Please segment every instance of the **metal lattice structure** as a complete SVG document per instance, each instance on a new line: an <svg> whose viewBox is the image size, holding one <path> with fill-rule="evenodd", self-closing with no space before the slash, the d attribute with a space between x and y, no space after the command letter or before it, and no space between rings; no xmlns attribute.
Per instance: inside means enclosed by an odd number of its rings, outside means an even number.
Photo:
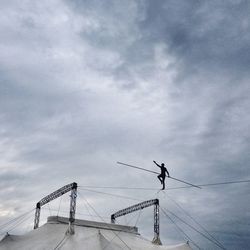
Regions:
<svg viewBox="0 0 250 250"><path fill-rule="evenodd" d="M115 219L118 217L123 216L130 213L143 209L150 206L154 205L154 237L152 241L152 243L156 244L157 245L162 245L159 234L160 233L159 226L159 200L157 199L151 199L153 200L148 200L134 205L124 209L120 210L117 212L111 215L111 223L115 223Z"/></svg>
<svg viewBox="0 0 250 250"><path fill-rule="evenodd" d="M70 234L74 234L74 224L73 224L75 220L76 203L77 191L77 184L76 187L72 187L71 193L70 198L71 196L70 203L70 209L69 220L69 224L68 233Z"/></svg>
<svg viewBox="0 0 250 250"><path fill-rule="evenodd" d="M70 191L71 191L70 207L69 220L69 226L68 233L73 234L74 234L74 230L73 223L75 219L76 204L77 190L77 183L73 182L73 183L66 185L52 193L48 195L39 201L36 205L35 217L34 222L34 229L36 229L39 227L40 215L40 211L42 206L55 199Z"/></svg>

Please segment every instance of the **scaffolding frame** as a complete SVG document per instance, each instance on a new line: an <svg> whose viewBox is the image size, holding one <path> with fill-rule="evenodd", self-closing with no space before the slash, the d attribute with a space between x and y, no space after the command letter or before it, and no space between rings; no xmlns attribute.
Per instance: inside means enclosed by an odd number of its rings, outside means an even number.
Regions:
<svg viewBox="0 0 250 250"><path fill-rule="evenodd" d="M69 227L67 231L67 233L72 234L74 234L74 226L76 207L77 187L77 183L73 182L73 183L66 185L50 194L41 199L38 203L37 201L36 207L34 223L34 229L36 229L39 227L40 215L41 211L41 207L48 203L49 202L61 196L70 191L71 191L70 200L70 204L69 223Z"/></svg>
<svg viewBox="0 0 250 250"><path fill-rule="evenodd" d="M160 231L159 226L160 228L159 219L160 219L159 212L159 200L157 199L152 199L134 205L124 209L120 210L115 213L111 215L111 223L115 223L115 219L118 217L123 216L130 213L143 209L150 206L154 205L154 237L152 241L153 244L158 245L162 245L160 238Z"/></svg>

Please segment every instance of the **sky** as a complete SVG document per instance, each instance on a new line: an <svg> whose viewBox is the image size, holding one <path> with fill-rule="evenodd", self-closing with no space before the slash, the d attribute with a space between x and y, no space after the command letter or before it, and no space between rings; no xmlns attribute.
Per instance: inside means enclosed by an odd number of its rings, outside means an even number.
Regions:
<svg viewBox="0 0 250 250"><path fill-rule="evenodd" d="M174 189L158 192L161 187L156 175L119 165L118 161L158 171L152 160L166 164L171 176L196 184L244 180L250 180L249 160L250 142L249 128L250 92L250 2L242 0L215 1L183 0L106 0L46 0L42 1L20 0L0 1L0 190L0 224L5 222L33 208L42 197L69 183L77 182L80 187L77 208L78 215L87 213L86 199L106 221L113 212L143 200L159 198L161 207L170 210L191 224L190 217L176 206L176 202L209 231L227 249L250 249L250 183L245 183L198 188ZM161 213L161 239L164 244L172 244L188 240L175 227L171 221ZM148 238L153 237L153 208L148 208L140 214L139 231ZM176 222L201 249L219 249L200 235L176 220ZM103 189L95 187L144 187L152 190ZM166 188L183 187L183 184L167 179ZM136 199L131 200L98 193L93 191L105 192ZM69 203L67 194L63 202L67 212ZM57 210L59 201L46 210ZM33 216L25 231L32 228ZM84 190L85 186L92 186L91 190Z"/></svg>

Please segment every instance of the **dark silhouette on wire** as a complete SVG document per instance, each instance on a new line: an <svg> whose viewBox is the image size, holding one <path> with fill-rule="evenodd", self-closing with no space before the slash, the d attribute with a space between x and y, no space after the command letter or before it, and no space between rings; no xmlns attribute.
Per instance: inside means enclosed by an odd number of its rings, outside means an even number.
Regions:
<svg viewBox="0 0 250 250"><path fill-rule="evenodd" d="M118 164L134 168L138 169L152 173L159 175L159 173L154 171L153 171L143 168L135 166L120 162L117 162L117 164ZM177 181L181 182L194 187L202 189L201 188L201 187L190 183L179 179L175 178L171 176L168 177L170 178Z"/></svg>
<svg viewBox="0 0 250 250"><path fill-rule="evenodd" d="M163 191L165 188L165 182L166 172L168 176L169 179L170 176L168 171L167 168L166 168L164 163L163 162L160 166L157 162L156 164L156 161L152 161L161 169L161 172L157 177L160 181L163 186L162 189Z"/></svg>

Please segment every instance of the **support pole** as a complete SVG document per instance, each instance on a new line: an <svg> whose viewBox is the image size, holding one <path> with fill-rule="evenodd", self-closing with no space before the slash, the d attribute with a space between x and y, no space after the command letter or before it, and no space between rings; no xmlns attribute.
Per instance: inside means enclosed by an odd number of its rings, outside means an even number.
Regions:
<svg viewBox="0 0 250 250"><path fill-rule="evenodd" d="M77 183L73 183L73 187L72 188L70 197L71 197L70 201L70 205L69 222L69 227L67 233L73 235L74 233L74 223L75 219L76 205L77 189Z"/></svg>
<svg viewBox="0 0 250 250"><path fill-rule="evenodd" d="M115 224L115 217L113 213L111 216L111 223Z"/></svg>
<svg viewBox="0 0 250 250"><path fill-rule="evenodd" d="M157 198L157 203L155 203L154 208L154 237L152 241L153 244L158 245L162 245L160 238L159 220L160 219L159 216L159 201Z"/></svg>
<svg viewBox="0 0 250 250"><path fill-rule="evenodd" d="M36 206L35 216L34 223L34 229L37 229L39 227L40 213L41 206L39 201Z"/></svg>

